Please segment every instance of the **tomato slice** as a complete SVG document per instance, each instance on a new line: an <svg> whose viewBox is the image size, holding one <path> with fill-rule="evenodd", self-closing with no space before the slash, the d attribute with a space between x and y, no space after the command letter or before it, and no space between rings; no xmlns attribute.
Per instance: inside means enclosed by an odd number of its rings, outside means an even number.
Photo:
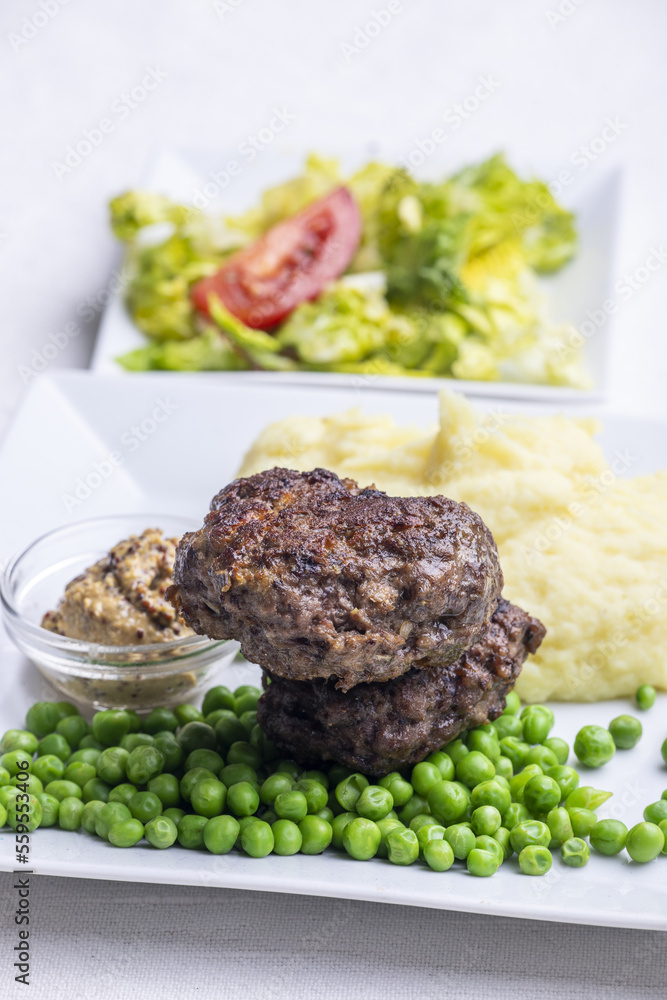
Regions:
<svg viewBox="0 0 667 1000"><path fill-rule="evenodd" d="M361 234L361 217L355 200L346 187L339 187L323 198L311 204L292 217L273 226L257 241L235 254L213 275L197 282L191 290L191 298L196 308L208 315L208 296L216 294L228 310L248 326L255 328L269 329L289 315L300 303L315 299L326 285L344 272L358 245Z"/></svg>

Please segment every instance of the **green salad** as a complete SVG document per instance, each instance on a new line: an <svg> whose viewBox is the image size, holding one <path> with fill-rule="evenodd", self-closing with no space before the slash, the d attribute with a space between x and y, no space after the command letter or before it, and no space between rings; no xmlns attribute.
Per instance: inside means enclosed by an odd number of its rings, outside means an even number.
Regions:
<svg viewBox="0 0 667 1000"><path fill-rule="evenodd" d="M126 370L293 370L511 381L585 388L590 385L571 324L550 318L538 278L563 268L577 252L577 233L573 214L558 204L543 181L520 179L500 154L438 182L420 181L403 169L371 162L350 177L343 176L337 162L311 154L300 176L264 192L258 205L241 216L218 217L151 193L130 191L111 201L111 226L127 247L127 306L134 323L147 336L148 344L117 359ZM353 207L356 221L335 205L342 188Z"/></svg>

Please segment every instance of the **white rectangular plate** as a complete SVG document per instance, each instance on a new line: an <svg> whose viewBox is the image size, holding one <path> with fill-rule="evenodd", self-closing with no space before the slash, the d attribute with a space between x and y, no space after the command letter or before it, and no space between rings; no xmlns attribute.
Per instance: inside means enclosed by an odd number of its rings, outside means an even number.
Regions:
<svg viewBox="0 0 667 1000"><path fill-rule="evenodd" d="M574 197L566 202L577 214L581 242L575 260L560 273L541 281L552 318L579 326L590 311L600 314L603 302L610 297L613 269L613 255L619 212L621 181L620 172L601 169L579 181ZM426 393L448 384L469 395L566 402L604 397L606 389L609 354L609 320L585 342L585 361L594 383L590 391L530 384L426 378L351 375L308 372L248 375L244 378L282 384L319 385L341 388L358 386ZM209 183L212 192L218 185L210 178L235 156L234 151L166 150L157 152L139 187L188 203ZM305 153L273 148L245 167L216 200L207 204L207 210L236 214L254 205L264 189L301 172ZM147 342L132 322L119 292L111 298L101 322L91 366L99 374L126 374L115 359ZM361 156L343 157L345 169L351 171L372 157L397 163L395 153L374 149ZM428 178L444 176L454 168L451 162L438 164L436 156L428 166ZM529 164L524 173L550 177L549 170L534 170Z"/></svg>
<svg viewBox="0 0 667 1000"><path fill-rule="evenodd" d="M267 422L292 414L328 414L360 404L367 412L387 412L403 423L432 424L437 420L437 397L380 392L362 396L355 392L240 385L236 377L140 376L124 381L121 394L117 379L80 373L61 373L36 379L3 444L0 456L1 559L45 530L77 519L112 513L158 510L202 517L213 494L235 475L247 447ZM319 857L248 859L236 853L221 858L175 847L163 853L145 846L122 852L90 836L55 830L37 830L31 837L31 867L38 873L78 877L232 887L351 898L539 919L667 930L667 857L646 865L595 855L581 871L564 867L556 857L552 871L542 879L522 876L511 860L491 879L475 879L461 869L438 875L418 864L404 869L379 860L361 864L331 851ZM630 825L640 820L644 805L658 798L667 783L667 773L660 760L667 696L662 695L653 710L642 715L645 733L636 750L618 753L611 765L584 780L616 793L599 815L616 816ZM667 427L664 423L633 419L592 406L577 408L577 413L598 413L606 422L602 442L607 454L630 446L642 459L632 471L640 475L667 466ZM37 671L14 650L1 632L0 731L19 724L32 701L54 696ZM613 716L633 708L623 701L591 705L555 704L556 733L570 742L583 723L607 724ZM121 461L79 505L68 510L63 501L114 453ZM221 673L220 680L233 686L257 679L257 667L233 666ZM14 870L14 835L6 829L0 833L0 870ZM527 413L547 410L534 404L504 404ZM155 422L152 413L170 413L162 423Z"/></svg>

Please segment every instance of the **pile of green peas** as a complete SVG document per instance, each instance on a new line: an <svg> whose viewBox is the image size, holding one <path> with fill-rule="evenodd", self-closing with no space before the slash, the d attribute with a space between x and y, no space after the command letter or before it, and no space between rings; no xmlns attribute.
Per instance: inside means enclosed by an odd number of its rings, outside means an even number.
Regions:
<svg viewBox="0 0 667 1000"><path fill-rule="evenodd" d="M115 847L131 847L144 841L158 850L177 845L221 855L236 850L250 857L316 855L332 847L359 861L378 857L401 867L420 862L437 873L464 866L472 876L489 877L515 855L519 870L528 875L544 875L551 869L555 849L566 866L583 867L589 860L591 848L608 856L625 850L635 862L648 862L667 850L667 792L644 810L644 819L629 830L619 820L597 818L596 810L611 794L580 783L580 774L567 764L571 747L551 733L555 716L545 705L522 706L516 693L508 693L504 713L495 721L473 729L403 772L393 772L376 781L335 762L311 771L281 757L256 720L260 689L245 684L234 691L219 685L206 692L201 710L190 704L155 709L143 718L131 710L100 710L89 723L67 702L38 702L28 710L24 729L9 729L0 740L0 826L54 827L96 835ZM642 735L640 721L626 715L613 719L608 728L585 726L575 738L575 754L588 766L602 766L617 749L630 749ZM667 764L667 739L661 751Z"/></svg>

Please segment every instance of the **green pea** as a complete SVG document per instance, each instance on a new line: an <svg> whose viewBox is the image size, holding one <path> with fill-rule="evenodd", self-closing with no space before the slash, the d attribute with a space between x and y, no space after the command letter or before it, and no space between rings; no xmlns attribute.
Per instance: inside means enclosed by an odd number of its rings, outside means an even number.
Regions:
<svg viewBox="0 0 667 1000"><path fill-rule="evenodd" d="M291 856L298 853L301 849L303 838L301 831L298 825L292 821L287 819L278 819L271 824L274 840L274 845L273 849L274 853L280 856Z"/></svg>
<svg viewBox="0 0 667 1000"><path fill-rule="evenodd" d="M616 748L610 732L602 727L594 725L585 726L578 732L574 742L574 752L583 765L593 768L597 768L605 764L613 757Z"/></svg>
<svg viewBox="0 0 667 1000"><path fill-rule="evenodd" d="M637 705L641 710L645 711L649 709L654 705L656 698L656 691L654 687L648 684L644 684L639 686L636 692L635 697Z"/></svg>
<svg viewBox="0 0 667 1000"><path fill-rule="evenodd" d="M123 783L111 789L107 802L117 802L127 806L130 800L138 790L134 784L128 783Z"/></svg>
<svg viewBox="0 0 667 1000"><path fill-rule="evenodd" d="M541 775L532 778L525 786L523 791L525 804L532 813L547 813L553 808L557 807L561 800L561 789L555 780L545 775Z"/></svg>
<svg viewBox="0 0 667 1000"><path fill-rule="evenodd" d="M308 812L310 814L315 814L327 805L328 799L328 793L326 788L315 779L301 778L294 786L294 790L302 792L306 797ZM392 799L387 791L381 788L382 795ZM389 807L390 809L393 804L393 799ZM362 800L359 798L358 803Z"/></svg>
<svg viewBox="0 0 667 1000"><path fill-rule="evenodd" d="M7 808L12 798L19 794L19 789L15 786L8 785L0 787L0 804L5 808Z"/></svg>
<svg viewBox="0 0 667 1000"><path fill-rule="evenodd" d="M521 718L523 725L523 739L530 744L542 744L547 738L553 723L553 716L548 714L542 706L526 706L521 713Z"/></svg>
<svg viewBox="0 0 667 1000"><path fill-rule="evenodd" d="M566 799L574 789L578 786L579 780L579 776L575 769L563 764L559 764L548 768L545 773L549 777L556 781L560 788L561 792L561 800Z"/></svg>
<svg viewBox="0 0 667 1000"><path fill-rule="evenodd" d="M649 805L644 809L643 816L645 821L658 825L662 820L667 819L667 800L661 799Z"/></svg>
<svg viewBox="0 0 667 1000"><path fill-rule="evenodd" d="M193 721L188 723L179 730L177 734L177 739L184 753L189 754L193 751L201 749L211 750L215 750L217 743L217 737L214 729L203 722Z"/></svg>
<svg viewBox="0 0 667 1000"><path fill-rule="evenodd" d="M184 726L190 722L196 721L200 722L203 721L203 713L193 705L188 703L184 703L174 707L173 711L178 721L179 726Z"/></svg>
<svg viewBox="0 0 667 1000"><path fill-rule="evenodd" d="M385 818L393 807L394 803L391 793L386 789L378 785L370 785L363 789L356 803L356 810L359 816L375 821ZM438 774L437 769L433 768Z"/></svg>
<svg viewBox="0 0 667 1000"><path fill-rule="evenodd" d="M410 801L414 794L414 790L411 784L402 778L398 772L393 772L392 775L386 776L392 780L388 780L385 777L379 780L378 784L382 787L386 788L391 794L394 804L397 808L401 808L406 805ZM450 765L452 777L454 773L454 767L451 759L443 755Z"/></svg>
<svg viewBox="0 0 667 1000"><path fill-rule="evenodd" d="M509 783L511 796L514 802L524 803L525 786L535 777L541 776L543 772L538 764L528 764L517 774L515 774Z"/></svg>
<svg viewBox="0 0 667 1000"><path fill-rule="evenodd" d="M38 793L36 797L41 805L42 811L42 815L40 827L45 828L52 827L57 824L60 805L60 802L54 797L46 793ZM4 818L0 826L4 825L6 818L6 810L4 806L0 806L1 813L0 819Z"/></svg>
<svg viewBox="0 0 667 1000"><path fill-rule="evenodd" d="M0 742L0 753L5 753L16 750L22 750L30 755L34 754L37 750L39 741L36 735L26 730L10 729L4 733Z"/></svg>
<svg viewBox="0 0 667 1000"><path fill-rule="evenodd" d="M510 830L503 826L501 826L493 835L493 839L499 844L503 852L503 859L508 858L513 852L511 845L510 834Z"/></svg>
<svg viewBox="0 0 667 1000"><path fill-rule="evenodd" d="M102 808L97 811L95 822L95 833L102 839L107 840L110 828L117 822L132 819L129 808L120 802L107 801Z"/></svg>
<svg viewBox="0 0 667 1000"><path fill-rule="evenodd" d="M257 712L253 710L248 710L239 715L239 720L242 724L246 732L245 740L247 740L250 735L257 724Z"/></svg>
<svg viewBox="0 0 667 1000"><path fill-rule="evenodd" d="M661 748L661 755L665 764L667 765L667 737L663 742ZM663 795L664 798L664 792Z"/></svg>
<svg viewBox="0 0 667 1000"><path fill-rule="evenodd" d="M556 756L557 765L566 765L570 751L569 743L558 737L550 737L545 740L543 745Z"/></svg>
<svg viewBox="0 0 667 1000"><path fill-rule="evenodd" d="M259 819L248 825L241 833L241 845L243 849L250 857L259 858L265 857L273 851L274 845L274 839L272 827L267 823Z"/></svg>
<svg viewBox="0 0 667 1000"><path fill-rule="evenodd" d="M65 770L65 764L60 758L52 754L48 754L36 758L32 765L32 773L36 775L43 783L48 783L53 780L57 780L63 777Z"/></svg>
<svg viewBox="0 0 667 1000"><path fill-rule="evenodd" d="M96 800L107 801L110 793L112 789L110 785L95 776L85 784L82 789L82 796L84 804Z"/></svg>
<svg viewBox="0 0 667 1000"><path fill-rule="evenodd" d="M304 819L299 822L298 827L302 837L301 853L308 855L315 855L320 854L330 845L333 833L332 828L330 823L314 815L307 815Z"/></svg>
<svg viewBox="0 0 667 1000"><path fill-rule="evenodd" d="M68 765L63 776L65 780L72 781L79 785L82 789L87 782L96 777L96 769L93 765L80 761L76 761Z"/></svg>
<svg viewBox="0 0 667 1000"><path fill-rule="evenodd" d="M123 710L110 710L96 712L91 721L92 734L100 743L107 747L118 746L122 738L130 732L132 724L129 714Z"/></svg>
<svg viewBox="0 0 667 1000"><path fill-rule="evenodd" d="M475 847L476 837L470 826L460 823L448 826L443 839L447 841L452 848L454 856L461 860L465 860L468 856L471 850Z"/></svg>
<svg viewBox="0 0 667 1000"><path fill-rule="evenodd" d="M416 833L420 851L423 851L429 840L434 840L443 839L447 828L432 821L430 823L422 825L417 829L410 827Z"/></svg>
<svg viewBox="0 0 667 1000"><path fill-rule="evenodd" d="M153 736L160 732L175 732L179 724L175 714L169 709L165 707L156 707L142 720L142 730L146 733Z"/></svg>
<svg viewBox="0 0 667 1000"><path fill-rule="evenodd" d="M81 739L91 731L86 720L79 715L71 715L60 719L56 727L56 733L64 737L71 748L75 749L79 747Z"/></svg>
<svg viewBox="0 0 667 1000"><path fill-rule="evenodd" d="M186 813L183 809L175 807L169 807L163 811L162 816L171 819L177 827L180 821Z"/></svg>
<svg viewBox="0 0 667 1000"><path fill-rule="evenodd" d="M154 747L163 754L165 760L163 770L165 772L173 773L180 768L184 755L180 745L173 734L168 732L161 732L154 737Z"/></svg>
<svg viewBox="0 0 667 1000"><path fill-rule="evenodd" d="M486 805L495 807L501 815L505 813L511 804L511 796L509 790L498 781L497 777L487 782L483 782L474 787L472 790L470 802L473 809Z"/></svg>
<svg viewBox="0 0 667 1000"><path fill-rule="evenodd" d="M79 710L73 703L62 700L54 703L58 711L59 717L61 719L66 717L79 716L80 714Z"/></svg>
<svg viewBox="0 0 667 1000"><path fill-rule="evenodd" d="M71 781L60 779L49 782L44 789L46 793L53 796L62 802L65 797L75 797L81 799L83 798L82 788L77 784Z"/></svg>
<svg viewBox="0 0 667 1000"><path fill-rule="evenodd" d="M239 823L234 817L227 815L220 815L208 819L203 829L203 844L209 852L218 855L228 854L234 846L240 833L241 828Z"/></svg>
<svg viewBox="0 0 667 1000"><path fill-rule="evenodd" d="M431 788L428 797L428 803L431 813L444 825L454 823L461 819L467 811L469 798L457 783L443 780Z"/></svg>
<svg viewBox="0 0 667 1000"><path fill-rule="evenodd" d="M442 748L442 751L451 758L455 766L457 765L462 758L468 755L470 751L463 740L460 738L452 741Z"/></svg>
<svg viewBox="0 0 667 1000"><path fill-rule="evenodd" d="M667 855L667 819L665 819L660 821L658 825L665 838L665 845L663 846L662 853Z"/></svg>
<svg viewBox="0 0 667 1000"><path fill-rule="evenodd" d="M590 849L584 840L578 837L573 837L563 843L561 847L561 858L563 863L571 867L582 867L586 865L590 857Z"/></svg>
<svg viewBox="0 0 667 1000"><path fill-rule="evenodd" d="M300 778L303 773L303 769L295 762L291 760L286 760L280 759L274 763L274 773L285 773L291 775L295 782ZM336 784L336 780L331 776L339 771L344 774L345 777L352 773L349 769L340 767L335 765L330 769L330 781Z"/></svg>
<svg viewBox="0 0 667 1000"><path fill-rule="evenodd" d="M177 831L177 838L180 845L187 849L200 849L205 847L204 832L206 825L210 820L206 816L185 814L178 824Z"/></svg>
<svg viewBox="0 0 667 1000"><path fill-rule="evenodd" d="M10 774L8 770L4 767L0 767L0 787L9 784L10 780Z"/></svg>
<svg viewBox="0 0 667 1000"><path fill-rule="evenodd" d="M446 780L452 780L455 775L455 767L451 757L442 751L434 751L426 757L425 762L434 765L440 773L440 778ZM393 772L394 776L401 777L397 772ZM382 787L389 787L387 784ZM382 784L381 780L379 783Z"/></svg>
<svg viewBox="0 0 667 1000"><path fill-rule="evenodd" d="M144 837L144 826L136 817L122 821L120 821L112 825L108 833L108 840L114 847L128 848L136 845Z"/></svg>
<svg viewBox="0 0 667 1000"><path fill-rule="evenodd" d="M501 825L501 814L496 807L489 805L483 805L473 810L471 817L471 823L473 831L476 835L487 835L491 836L498 830Z"/></svg>
<svg viewBox="0 0 667 1000"><path fill-rule="evenodd" d="M568 809L575 808L579 808L592 810L596 809L610 798L613 793L596 789L590 786L582 786L574 789L567 797L565 804Z"/></svg>
<svg viewBox="0 0 667 1000"><path fill-rule="evenodd" d="M385 817L384 819L378 820L376 824L381 834L381 841L376 856L384 859L388 859L388 851L386 843L386 838L389 832L395 829L406 829L405 825L395 818L389 817ZM340 846L340 845L334 842L334 846ZM354 814L350 814L351 818L354 818Z"/></svg>
<svg viewBox="0 0 667 1000"><path fill-rule="evenodd" d="M466 745L471 752L478 751L494 763L501 754L497 731L489 724L486 725L470 730L466 739Z"/></svg>
<svg viewBox="0 0 667 1000"><path fill-rule="evenodd" d="M570 813L563 807L554 807L547 814L546 821L552 834L552 838L560 842L561 844L573 838L574 834Z"/></svg>
<svg viewBox="0 0 667 1000"><path fill-rule="evenodd" d="M253 815L259 807L260 801L258 792L250 782L243 781L231 785L227 791L227 805L231 812L238 817L243 817ZM294 818L291 816L283 816L277 807L278 802L283 796L277 796L275 812L283 818ZM300 793L289 792L288 795L298 795L302 797L305 809L305 797Z"/></svg>
<svg viewBox="0 0 667 1000"><path fill-rule="evenodd" d="M570 819L574 836L580 839L589 836L590 832L598 821L596 813L592 810L581 808L568 808L567 809Z"/></svg>
<svg viewBox="0 0 667 1000"><path fill-rule="evenodd" d="M39 827L42 816L42 807L35 795L19 792L8 804L6 810L7 814L6 819L7 824L15 831L19 833L33 832Z"/></svg>
<svg viewBox="0 0 667 1000"><path fill-rule="evenodd" d="M343 849L343 835L346 825L352 820L356 818L356 814L350 811L345 811L335 816L332 825L332 843L335 848L339 849ZM381 824L386 821L380 821ZM379 829L380 824L377 825Z"/></svg>
<svg viewBox="0 0 667 1000"><path fill-rule="evenodd" d="M515 828L510 831L510 843L515 853L520 854L523 849L527 846L536 846L547 847L551 841L551 832L547 824L537 820L529 820L518 824Z"/></svg>
<svg viewBox="0 0 667 1000"><path fill-rule="evenodd" d="M33 773L24 773L17 775L10 780L10 784L18 787L21 791L33 794L43 793L44 786L41 780Z"/></svg>
<svg viewBox="0 0 667 1000"><path fill-rule="evenodd" d="M195 784L191 793L191 804L195 813L211 818L222 814L224 809L227 795L227 790L225 785L215 778L204 778Z"/></svg>
<svg viewBox="0 0 667 1000"><path fill-rule="evenodd" d="M162 805L158 797L153 793L149 791L139 791L134 794L127 804L133 818L139 820L143 825L158 816L162 813Z"/></svg>
<svg viewBox="0 0 667 1000"><path fill-rule="evenodd" d="M321 819L325 820L330 824L332 823L335 815L331 809L327 805L320 810L313 814Z"/></svg>
<svg viewBox="0 0 667 1000"><path fill-rule="evenodd" d="M154 746L156 740L150 734L138 732L131 732L123 736L120 742L120 746L125 749L130 753L135 749L139 747L150 746Z"/></svg>
<svg viewBox="0 0 667 1000"><path fill-rule="evenodd" d="M147 784L148 791L153 793L160 801L163 808L174 807L180 803L181 799L179 782L175 775L171 774L163 773L149 780Z"/></svg>
<svg viewBox="0 0 667 1000"><path fill-rule="evenodd" d="M608 728L617 749L630 749L634 747L641 737L643 730L641 722L633 716L627 714L623 714L616 717L611 721Z"/></svg>
<svg viewBox="0 0 667 1000"><path fill-rule="evenodd" d="M521 769L524 765L526 756L530 750L530 745L517 737L508 736L500 740L500 744L501 754L509 759L515 773Z"/></svg>
<svg viewBox="0 0 667 1000"><path fill-rule="evenodd" d="M58 822L61 829L73 831L78 830L81 826L82 815L84 808L84 804L82 800L72 796L63 798L60 802Z"/></svg>
<svg viewBox="0 0 667 1000"><path fill-rule="evenodd" d="M500 866L498 859L496 854L479 848L474 847L467 856L466 863L467 869L470 874L477 877L489 877L495 874Z"/></svg>
<svg viewBox="0 0 667 1000"><path fill-rule="evenodd" d="M92 733L88 733L79 741L79 749L86 748L92 748L101 751L104 749L103 745L96 740Z"/></svg>
<svg viewBox="0 0 667 1000"><path fill-rule="evenodd" d="M627 826L619 820L611 819L604 819L597 822L590 832L590 843L598 852L607 855L616 855L624 848L628 834Z"/></svg>
<svg viewBox="0 0 667 1000"><path fill-rule="evenodd" d="M557 756L554 752L544 745L538 745L531 748L526 755L525 760L524 767L533 764L537 764L544 771L549 768L558 764Z"/></svg>
<svg viewBox="0 0 667 1000"><path fill-rule="evenodd" d="M235 695L235 708L238 716L241 717L248 711L256 711L258 701L261 696L261 692L256 689L256 693L246 693L237 698Z"/></svg>
<svg viewBox="0 0 667 1000"><path fill-rule="evenodd" d="M646 863L655 859L662 851L665 845L664 833L658 825L650 822L640 822L631 828L628 833L625 845L627 851L632 860L641 863Z"/></svg>
<svg viewBox="0 0 667 1000"><path fill-rule="evenodd" d="M417 833L410 829L397 827L387 832L385 841L388 858L392 864L406 866L411 864L419 858L419 845Z"/></svg>
<svg viewBox="0 0 667 1000"><path fill-rule="evenodd" d="M221 781L228 787L242 781L248 781L252 784L260 787L256 770L248 764L242 764L228 764L221 770L218 776Z"/></svg>
<svg viewBox="0 0 667 1000"><path fill-rule="evenodd" d="M97 767L97 763L101 755L101 751L96 749L88 748L84 748L74 751L65 763L68 767L71 763L82 762Z"/></svg>
<svg viewBox="0 0 667 1000"><path fill-rule="evenodd" d="M177 838L178 832L176 823L170 818L163 815L158 815L147 822L144 827L144 835L147 841L154 847L158 849L165 849L173 845Z"/></svg>
<svg viewBox="0 0 667 1000"><path fill-rule="evenodd" d="M7 770L12 777L21 774L29 773L32 769L33 760L32 755L22 750L15 750L4 753L0 758L0 765Z"/></svg>
<svg viewBox="0 0 667 1000"><path fill-rule="evenodd" d="M516 715L510 714L503 714L492 723L500 741L506 737L522 738L523 734L523 723Z"/></svg>
<svg viewBox="0 0 667 1000"><path fill-rule="evenodd" d="M519 855L519 865L523 873L532 876L541 876L547 873L551 869L553 859L550 851L544 846L540 846L531 845L523 848Z"/></svg>
<svg viewBox="0 0 667 1000"><path fill-rule="evenodd" d="M126 775L129 781L137 785L146 784L153 777L161 773L164 763L164 757L161 752L154 747L148 746L141 746L131 751L126 764Z"/></svg>
<svg viewBox="0 0 667 1000"><path fill-rule="evenodd" d="M357 802L364 788L368 787L369 783L368 779L364 776L358 773L353 773L336 785L335 791L336 799L344 810L352 810L356 809Z"/></svg>
<svg viewBox="0 0 667 1000"><path fill-rule="evenodd" d="M495 762L494 764L496 771L495 779L502 778L506 781L509 782L514 773L514 769L511 760L507 757L501 754Z"/></svg>
<svg viewBox="0 0 667 1000"><path fill-rule="evenodd" d="M503 814L503 824L510 830L523 821L532 819L532 815L525 805L514 801Z"/></svg>
<svg viewBox="0 0 667 1000"><path fill-rule="evenodd" d="M115 786L125 781L127 764L130 755L127 750L119 746L106 748L100 755L97 761L96 768L97 776L110 785Z"/></svg>
<svg viewBox="0 0 667 1000"><path fill-rule="evenodd" d="M354 773L353 770L341 764L334 763L328 768L329 786L330 789L335 788L335 786L347 777ZM290 763L297 768L297 772L294 776L295 780L300 776L301 772L298 767L294 762L290 762L278 761L275 766L276 771L285 769L281 765ZM396 776L399 772L391 772Z"/></svg>
<svg viewBox="0 0 667 1000"><path fill-rule="evenodd" d="M198 749L191 752L187 757L185 763L185 770L188 771L197 767L203 767L218 775L224 766L224 761L221 755L214 750L202 749Z"/></svg>
<svg viewBox="0 0 667 1000"><path fill-rule="evenodd" d="M416 793L423 796L427 796L430 789L437 783L443 779L439 769L433 764L424 761L415 765L412 770L410 781Z"/></svg>
<svg viewBox="0 0 667 1000"><path fill-rule="evenodd" d="M40 739L55 731L57 725L60 720L61 716L59 709L54 703L46 701L44 702L37 702L30 707L26 715L26 729L32 733Z"/></svg>
<svg viewBox="0 0 667 1000"><path fill-rule="evenodd" d="M505 703L504 714L518 714L521 710L521 702L518 694L514 691L510 691L506 694Z"/></svg>
<svg viewBox="0 0 667 1000"><path fill-rule="evenodd" d="M233 711L225 711L223 715L216 722L214 730L218 744L225 749L229 748L234 742L246 740L247 735L247 731L236 715Z"/></svg>
<svg viewBox="0 0 667 1000"><path fill-rule="evenodd" d="M258 821L259 817L255 815L248 816L239 817L238 821L240 830L237 840L236 845L240 850L242 847L241 840L243 833L248 826Z"/></svg>
<svg viewBox="0 0 667 1000"><path fill-rule="evenodd" d="M376 854L381 841L381 834L377 825L371 820L361 817L357 817L349 822L345 827L343 833L343 846L347 853L356 860L368 860Z"/></svg>
<svg viewBox="0 0 667 1000"><path fill-rule="evenodd" d="M208 690L203 698L202 711L205 717L214 711L222 709L235 711L235 699L230 689L223 685L218 685Z"/></svg>
<svg viewBox="0 0 667 1000"><path fill-rule="evenodd" d="M190 802L192 792L197 782L206 779L216 779L215 773L206 768L198 767L187 771L181 780L179 787L180 795L184 801ZM224 782L226 786L235 782Z"/></svg>
<svg viewBox="0 0 667 1000"><path fill-rule="evenodd" d="M276 813L280 818L289 819L298 824L307 815L308 807L306 796L302 792L293 790L281 793L274 799L274 809Z"/></svg>
<svg viewBox="0 0 667 1000"><path fill-rule="evenodd" d="M290 775L276 772L265 779L260 788L260 801L265 805L273 805L278 794L291 791L294 786L294 780Z"/></svg>
<svg viewBox="0 0 667 1000"><path fill-rule="evenodd" d="M451 846L445 839L436 839L427 842L423 849L424 859L432 871L441 872L449 870L454 862L454 854Z"/></svg>
<svg viewBox="0 0 667 1000"><path fill-rule="evenodd" d="M101 800L91 800L84 805L81 817L81 828L86 832L90 834L95 834L97 818L100 811L106 803Z"/></svg>
<svg viewBox="0 0 667 1000"><path fill-rule="evenodd" d="M478 751L472 750L456 764L456 778L470 789L479 783L491 780L495 775L495 768L492 762L482 753Z"/></svg>

